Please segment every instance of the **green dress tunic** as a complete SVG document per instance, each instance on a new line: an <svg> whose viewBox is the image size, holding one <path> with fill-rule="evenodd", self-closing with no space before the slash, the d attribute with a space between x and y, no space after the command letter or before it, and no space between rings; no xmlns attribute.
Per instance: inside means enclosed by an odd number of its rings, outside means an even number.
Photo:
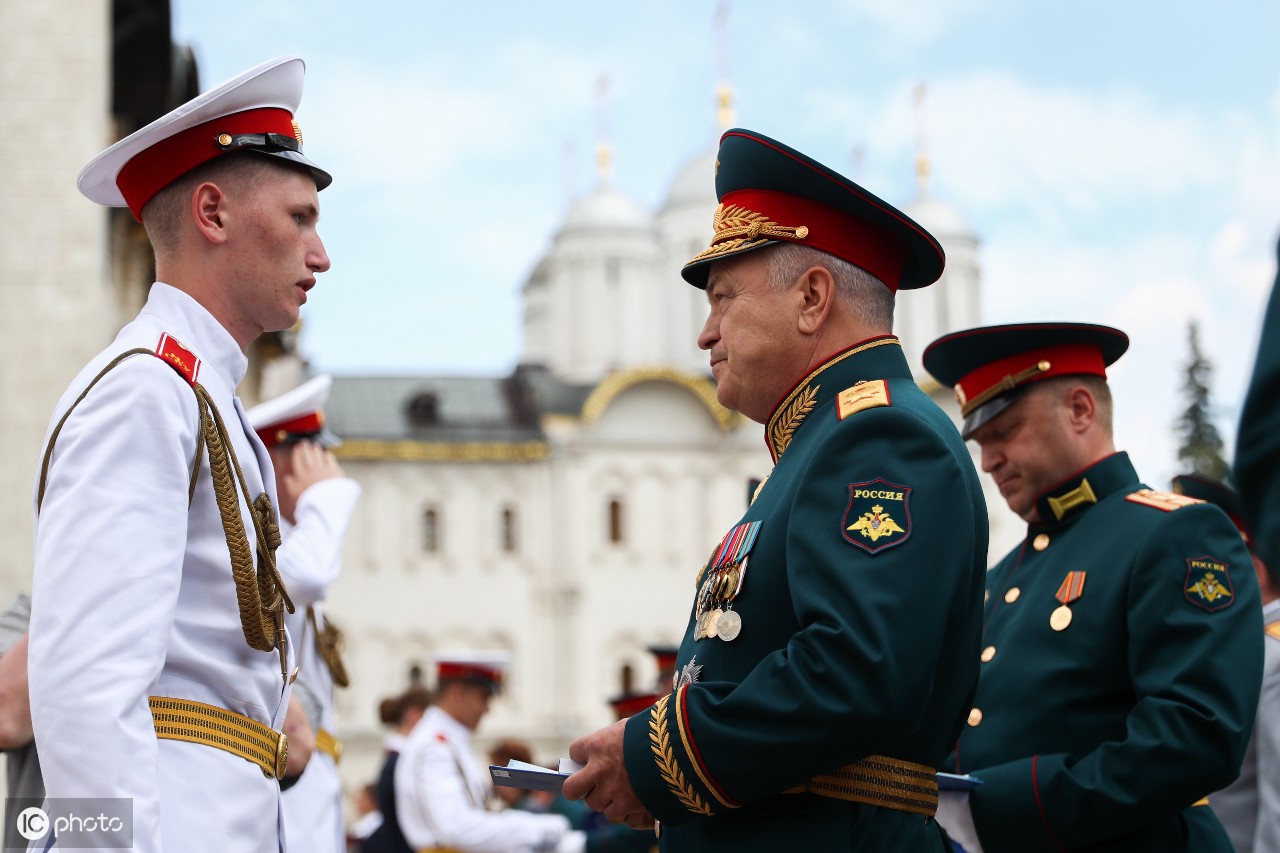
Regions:
<svg viewBox="0 0 1280 853"><path fill-rule="evenodd" d="M1233 480L1240 494L1249 528L1255 537L1254 547L1269 569L1271 576L1280 584L1280 272L1267 306L1254 368L1238 426L1236 457L1233 467Z"/></svg>
<svg viewBox="0 0 1280 853"><path fill-rule="evenodd" d="M1024 540L989 573L978 694L954 754L953 768L984 780L969 799L984 853L1032 853L1063 850L1094 851L1228 853L1232 849L1210 808L1192 805L1237 777L1259 694L1262 661L1259 593L1250 557L1236 528L1218 506L1144 488L1124 452L1101 460L1039 498L1040 517L1051 523L1031 525Z"/></svg>
<svg viewBox="0 0 1280 853"><path fill-rule="evenodd" d="M770 851L799 840L821 851L945 851L941 830L927 814L901 808L921 801L923 781L883 770L901 761L924 767L926 776L945 759L964 720L975 685L988 523L981 488L969 454L949 418L915 385L896 337L870 339L839 354L800 382L775 410L765 434L777 464L740 521L691 580L694 608L678 656L676 689L626 724L624 757L635 791L660 823L662 851ZM870 781L855 782L835 771L869 756L879 756ZM720 618L717 636L702 637L703 614L717 609L737 614ZM876 804L841 798L853 787L880 793Z"/></svg>

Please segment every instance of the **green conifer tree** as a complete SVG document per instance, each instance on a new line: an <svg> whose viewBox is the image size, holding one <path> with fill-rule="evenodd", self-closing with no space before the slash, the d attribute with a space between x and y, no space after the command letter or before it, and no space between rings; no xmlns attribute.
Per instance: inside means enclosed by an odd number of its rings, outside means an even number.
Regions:
<svg viewBox="0 0 1280 853"><path fill-rule="evenodd" d="M1176 422L1175 431L1180 441L1177 459L1189 465L1190 470L1205 476L1225 481L1229 474L1229 466L1222 454L1223 442L1220 433L1213 421L1210 400L1210 382L1212 366L1200 349L1197 324L1193 319L1188 326L1189 357L1181 389L1188 403Z"/></svg>

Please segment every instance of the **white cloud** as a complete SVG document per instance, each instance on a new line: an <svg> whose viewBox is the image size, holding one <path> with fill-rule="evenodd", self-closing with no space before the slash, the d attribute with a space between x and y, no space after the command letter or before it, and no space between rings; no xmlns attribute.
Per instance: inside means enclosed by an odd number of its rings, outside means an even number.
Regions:
<svg viewBox="0 0 1280 853"><path fill-rule="evenodd" d="M904 46L918 47L933 41L950 30L959 21L988 11L996 5L995 0L913 0L909 5L897 0L837 0L836 9L854 20L865 19L885 37L876 41L887 51L892 44L894 50L901 50Z"/></svg>

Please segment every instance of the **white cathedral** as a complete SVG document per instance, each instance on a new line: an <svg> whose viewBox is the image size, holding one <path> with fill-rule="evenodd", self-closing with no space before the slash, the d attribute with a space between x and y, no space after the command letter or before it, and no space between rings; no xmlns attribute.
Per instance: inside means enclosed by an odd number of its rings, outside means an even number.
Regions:
<svg viewBox="0 0 1280 853"><path fill-rule="evenodd" d="M718 406L705 354L694 343L707 311L704 293L680 280L679 267L708 244L714 203L714 148L696 154L676 175L659 210L651 211L612 188L603 169L595 191L573 201L544 255L523 284L523 346L517 366L506 376L336 376L327 413L330 428L345 439L339 459L365 490L346 543L344 574L332 590L326 612L344 629L351 688L339 691L337 735L347 744L341 769L349 792L374 779L381 758L378 700L403 690L417 671L430 687L430 652L461 647L505 649L513 654L507 689L481 727L481 745L497 737L523 737L541 762L564 755L570 739L613 720L606 699L628 688L648 689L657 675L649 645L677 643L684 633L696 570L746 505L750 484L770 471L762 427ZM137 311L151 278L149 252L135 222L82 201L71 177L99 149L195 93L192 55L169 44L167 0L119 3L55 0L46 4L0 4L0 30L23 34L0 59L0 102L21 133L0 134L0 158L12 187L0 197L0 350L0 388L9 404L0 425L8 452L0 456L0 528L7 536L0 562L0 606L30 585L32 476L47 416L67 380ZM896 328L918 381L958 420L950 390L937 387L919 365L922 347L942 333L980 323L978 239L962 216L927 192L927 169L921 157L916 198L898 205L943 243L948 265L940 283L898 296ZM294 335L284 332L257 343L242 396L251 404L301 379ZM992 555L999 557L1022 533L985 476L992 523ZM145 104L121 101L160 72L164 75ZM110 79L107 91L65 84L72 79Z"/></svg>

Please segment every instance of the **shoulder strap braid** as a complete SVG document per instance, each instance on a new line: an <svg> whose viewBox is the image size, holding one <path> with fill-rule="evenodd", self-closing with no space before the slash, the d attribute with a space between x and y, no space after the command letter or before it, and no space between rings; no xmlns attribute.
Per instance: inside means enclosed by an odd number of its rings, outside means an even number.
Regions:
<svg viewBox="0 0 1280 853"><path fill-rule="evenodd" d="M59 420L52 432L42 459L37 499L37 514L42 503L47 484L47 476L54 444L61 430L79 403L83 401L90 391L107 373L129 357L141 354L155 354L152 350L144 348L134 348L118 355L101 370L88 384ZM194 491L202 460L203 446L202 442L197 442L196 454L193 463L189 484L189 505L194 496ZM201 410L202 426L204 414Z"/></svg>

